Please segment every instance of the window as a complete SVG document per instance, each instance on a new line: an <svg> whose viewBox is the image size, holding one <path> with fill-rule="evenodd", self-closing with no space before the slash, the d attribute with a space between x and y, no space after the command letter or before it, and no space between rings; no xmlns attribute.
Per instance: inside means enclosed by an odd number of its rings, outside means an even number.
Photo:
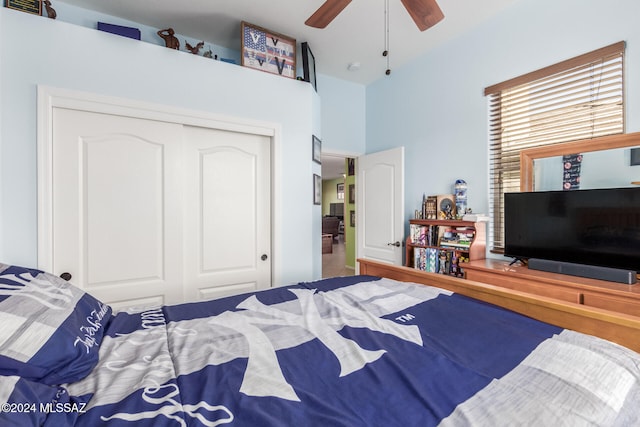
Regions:
<svg viewBox="0 0 640 427"><path fill-rule="evenodd" d="M520 191L520 150L575 140L587 139L624 132L624 106L623 85L624 41L597 50L495 85L485 89L485 95L489 97L490 190L490 211L493 219L489 232L490 250L500 253L504 248L504 217L503 194L509 192Z"/></svg>

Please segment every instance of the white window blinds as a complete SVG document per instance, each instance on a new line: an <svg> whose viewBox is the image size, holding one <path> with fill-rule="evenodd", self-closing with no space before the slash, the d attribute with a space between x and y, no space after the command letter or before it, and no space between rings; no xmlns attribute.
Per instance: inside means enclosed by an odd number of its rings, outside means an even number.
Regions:
<svg viewBox="0 0 640 427"><path fill-rule="evenodd" d="M624 132L624 100L623 79L625 42L620 42L487 88L484 93L489 99L490 187L490 208L492 219L489 236L492 251L502 252L504 248L503 223L504 216L503 195L507 192L520 191L520 150L575 140L595 138L600 136Z"/></svg>

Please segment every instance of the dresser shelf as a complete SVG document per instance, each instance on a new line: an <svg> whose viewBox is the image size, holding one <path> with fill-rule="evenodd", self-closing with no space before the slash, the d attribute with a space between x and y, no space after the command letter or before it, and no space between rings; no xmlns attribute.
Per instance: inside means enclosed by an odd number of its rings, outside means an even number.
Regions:
<svg viewBox="0 0 640 427"><path fill-rule="evenodd" d="M465 265L466 278L472 280L506 288L584 305L636 316L640 316L640 284L628 285L594 279L566 275L535 270L531 270L525 266L517 265L511 265L506 261L494 259L486 259L482 260L473 260Z"/></svg>

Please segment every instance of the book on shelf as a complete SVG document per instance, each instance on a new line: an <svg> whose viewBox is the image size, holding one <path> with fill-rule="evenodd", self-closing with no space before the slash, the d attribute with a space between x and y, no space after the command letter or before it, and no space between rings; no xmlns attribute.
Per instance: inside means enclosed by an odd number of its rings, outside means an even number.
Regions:
<svg viewBox="0 0 640 427"><path fill-rule="evenodd" d="M428 253L427 248L416 247L413 251L414 261L413 268L423 271L427 271L428 257Z"/></svg>
<svg viewBox="0 0 640 427"><path fill-rule="evenodd" d="M437 246L439 237L439 227L435 225L430 225L410 224L410 240L412 244L420 245L425 246Z"/></svg>
<svg viewBox="0 0 640 427"><path fill-rule="evenodd" d="M469 258L455 251L430 247L415 247L413 252L414 258L414 268L420 270L428 272L463 277L464 272L459 263Z"/></svg>
<svg viewBox="0 0 640 427"><path fill-rule="evenodd" d="M426 199L426 210L425 208L426 214L425 219L437 219L437 196L428 196Z"/></svg>
<svg viewBox="0 0 640 427"><path fill-rule="evenodd" d="M411 243L421 245L425 245L426 241L427 227L423 225L415 224L410 224L410 231Z"/></svg>
<svg viewBox="0 0 640 427"><path fill-rule="evenodd" d="M471 246L471 243L475 234L473 229L465 227L458 227L456 228L448 228L443 232L439 242L439 246L452 247L458 248L467 249Z"/></svg>
<svg viewBox="0 0 640 427"><path fill-rule="evenodd" d="M462 219L465 221L478 222L488 222L490 218L489 217L488 215L484 214L477 214L469 213L464 215Z"/></svg>
<svg viewBox="0 0 640 427"><path fill-rule="evenodd" d="M455 248L459 248L464 250L468 250L470 247L470 242L468 241L441 241L440 246L447 247Z"/></svg>
<svg viewBox="0 0 640 427"><path fill-rule="evenodd" d="M427 258L426 271L431 272L436 272L438 268L438 253L439 251L435 248L427 248L428 253Z"/></svg>

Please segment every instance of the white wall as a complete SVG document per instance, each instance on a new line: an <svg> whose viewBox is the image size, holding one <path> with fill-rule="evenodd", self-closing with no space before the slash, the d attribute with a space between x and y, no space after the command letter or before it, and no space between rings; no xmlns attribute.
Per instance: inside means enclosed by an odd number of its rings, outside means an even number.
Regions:
<svg viewBox="0 0 640 427"><path fill-rule="evenodd" d="M511 78L622 40L627 41L625 71L626 75L626 132L640 131L640 26L638 22L640 3L636 0L518 0L492 20L429 53L367 87L366 95L367 153L401 145L406 146L405 211L409 217L419 205L422 195L452 193L455 180L461 178L468 182L468 205L477 212L488 212L488 125L487 100L483 94L484 88Z"/></svg>
<svg viewBox="0 0 640 427"><path fill-rule="evenodd" d="M36 109L36 86L44 85L132 99L253 120L280 124L282 131L281 158L277 159L280 176L277 234L274 239L279 247L280 259L276 261L282 283L319 278L321 267L321 245L320 206L313 205L312 173L319 173L319 166L311 161L311 134L320 130L320 100L308 84L126 38L63 22L0 8L0 136L0 262L37 266Z"/></svg>

